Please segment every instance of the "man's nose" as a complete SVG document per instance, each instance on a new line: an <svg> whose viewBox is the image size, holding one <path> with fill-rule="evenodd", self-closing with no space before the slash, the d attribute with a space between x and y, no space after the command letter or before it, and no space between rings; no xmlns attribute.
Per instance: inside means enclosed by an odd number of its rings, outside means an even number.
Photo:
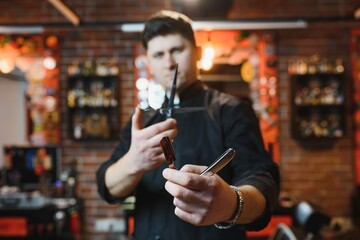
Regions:
<svg viewBox="0 0 360 240"><path fill-rule="evenodd" d="M170 69L175 69L176 64L176 60L172 54L166 54L165 61L165 66Z"/></svg>

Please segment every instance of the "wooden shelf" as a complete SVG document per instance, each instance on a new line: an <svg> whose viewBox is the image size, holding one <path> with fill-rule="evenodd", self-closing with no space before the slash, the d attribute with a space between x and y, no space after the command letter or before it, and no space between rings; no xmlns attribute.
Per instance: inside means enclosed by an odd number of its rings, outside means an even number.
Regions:
<svg viewBox="0 0 360 240"><path fill-rule="evenodd" d="M293 137L297 139L335 139L343 137L345 134L345 96L344 92L345 88L345 75L338 73L331 74L329 73L319 73L317 74L294 74L290 75L291 87L292 115L291 113L292 131Z"/></svg>
<svg viewBox="0 0 360 240"><path fill-rule="evenodd" d="M119 96L118 77L113 75L107 76L87 76L77 75L68 77L68 97L67 102L69 118L69 134L72 139L77 140L110 140L118 138L119 126Z"/></svg>

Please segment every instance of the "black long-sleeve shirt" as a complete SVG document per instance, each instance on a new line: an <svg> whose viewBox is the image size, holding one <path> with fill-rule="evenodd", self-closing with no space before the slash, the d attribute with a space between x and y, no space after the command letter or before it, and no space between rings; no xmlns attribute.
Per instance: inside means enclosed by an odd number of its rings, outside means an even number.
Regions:
<svg viewBox="0 0 360 240"><path fill-rule="evenodd" d="M175 165L178 170L185 164L209 165L229 147L234 148L237 153L233 160L223 169L218 174L228 183L232 185L251 185L255 187L265 196L267 204L265 214L251 224L238 225L227 230L221 230L213 226L194 226L178 218L174 213L173 197L164 188L165 180L162 176L162 170L168 166L164 163L161 167L145 174L134 192L136 197L135 214L135 238L141 240L145 239L194 240L246 239L245 230L259 230L266 226L270 219L271 211L276 204L279 188L279 174L277 166L271 159L264 147L258 124L258 120L250 104L237 98L206 87L202 82L198 81L192 85L180 95L180 107L203 107L205 108L189 113L180 114L175 113L174 117L177 121L178 134L174 140L174 145L176 157ZM117 203L122 200L111 197L105 184L105 172L109 166L116 162L129 150L131 138L131 120L122 131L119 144L113 153L110 159L103 163L97 171L97 180L99 193L103 199L110 203ZM164 120L166 116L152 112L144 112L143 122L145 127Z"/></svg>

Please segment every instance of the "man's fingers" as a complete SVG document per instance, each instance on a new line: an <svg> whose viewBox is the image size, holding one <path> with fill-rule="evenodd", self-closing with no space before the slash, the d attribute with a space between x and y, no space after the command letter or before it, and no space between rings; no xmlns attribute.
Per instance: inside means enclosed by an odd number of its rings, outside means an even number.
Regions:
<svg viewBox="0 0 360 240"><path fill-rule="evenodd" d="M200 167L195 173L182 171L182 169L179 171L172 169L167 168L163 170L163 174L164 178L171 182L193 190L198 190L202 189L207 186L209 184L207 178L206 180L204 176L199 176L198 172L201 172Z"/></svg>
<svg viewBox="0 0 360 240"><path fill-rule="evenodd" d="M195 165L187 164L183 166L180 170L182 172L189 172L199 174L208 167L204 166Z"/></svg>
<svg viewBox="0 0 360 240"><path fill-rule="evenodd" d="M147 138L147 139L152 137L169 130L174 130L176 127L176 120L174 119L167 119L166 121L160 122L152 125L148 127L143 129L142 133L143 135L143 137ZM164 136L172 137L173 136L165 135ZM158 143L160 141L159 139Z"/></svg>
<svg viewBox="0 0 360 240"><path fill-rule="evenodd" d="M132 117L132 128L136 130L138 130L142 129L142 112L139 107L136 107L135 110L135 112Z"/></svg>
<svg viewBox="0 0 360 240"><path fill-rule="evenodd" d="M160 133L160 134L155 135L150 138L149 137L149 142L151 146L159 146L160 144L161 139L164 137L168 137L172 140L174 139L177 134L177 130L176 128L174 129L170 129Z"/></svg>
<svg viewBox="0 0 360 240"><path fill-rule="evenodd" d="M143 114L139 107L135 107L135 112L132 117L132 130L142 130L141 134L142 138L147 139L149 139L164 132L164 136L166 136L173 138L175 137L177 133L176 126L176 120L174 119L168 119L165 121L154 124L145 128L143 128L142 121L142 114ZM157 145L160 140L157 139L156 138L157 143ZM163 136L160 136L160 139L163 137ZM169 133L170 130L170 135Z"/></svg>

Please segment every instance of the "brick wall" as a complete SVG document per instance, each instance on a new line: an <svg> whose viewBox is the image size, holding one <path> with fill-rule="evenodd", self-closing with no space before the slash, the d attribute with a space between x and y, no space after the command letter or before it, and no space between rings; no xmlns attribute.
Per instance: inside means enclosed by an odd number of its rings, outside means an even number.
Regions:
<svg viewBox="0 0 360 240"><path fill-rule="evenodd" d="M351 106L351 90L352 84L349 54L350 45L349 32L350 26L346 27L341 24L313 23L305 30L296 30L278 31L277 33L279 40L279 91L280 95L279 97L281 125L280 130L281 153L282 189L290 192L293 197L297 200L307 200L315 204L320 208L332 215L348 215L352 212L349 206L349 199L354 186L353 158L354 160L353 145ZM334 141L315 141L307 142L297 141L291 138L290 131L290 123L291 109L289 105L291 102L289 94L290 85L289 78L287 74L287 62L290 57L302 56L306 57L313 54L317 54L331 58L336 56L341 57L345 60L346 72L347 101L346 122L347 128L346 135L343 139Z"/></svg>
<svg viewBox="0 0 360 240"><path fill-rule="evenodd" d="M332 215L349 215L351 211L349 204L349 198L354 184L353 161L354 156L353 151L350 90L351 86L349 59L349 37L350 29L355 28L355 24L341 21L313 21L306 30L276 30L278 44L279 90L280 135L281 157L280 162L282 177L282 189L288 191L297 201L305 199L313 202ZM77 1L63 0L66 4L80 16L83 26L74 27L46 1L14 0L10 1L0 1L0 9L7 9L0 15L0 24L45 24L47 32L59 36L61 47L61 105L62 123L61 128L62 164L64 168L68 166L72 159L76 158L78 162L79 182L80 195L84 198L85 214L85 239L94 239L99 235L94 232L95 218L118 217L122 214L117 206L109 206L98 197L95 180L95 172L99 164L107 158L116 144L116 141L100 142L78 142L71 140L68 134L67 112L66 107L67 68L74 58L81 60L101 57L116 58L120 71L119 79L120 91L120 120L119 125L123 126L133 110L133 46L139 38L138 34L122 33L104 22L117 22L146 19L154 11L164 8L182 9L180 0L155 0L149 1L133 0L115 1L105 0ZM302 143L291 138L290 131L290 119L291 111L289 91L290 87L287 71L287 60L295 56L308 56L313 54L328 56L339 56L344 58L348 75L346 82L348 87L347 134L343 139L331 143L327 142ZM313 20L326 17L334 18L350 16L358 3L354 0L325 2L321 0L289 1L280 4L280 1L252 1L236 0L228 17L233 19L260 18L294 18L303 16Z"/></svg>
<svg viewBox="0 0 360 240"><path fill-rule="evenodd" d="M115 58L120 69L119 83L120 89L120 121L119 123L122 127L128 119L133 110L133 76L132 72L133 58L132 60L133 52L132 46L137 36L129 34L125 35L116 30L106 27L102 27L96 29L88 28L77 31L59 31L62 40L62 76L61 80L62 92L62 106L66 106L66 76L67 66L69 66L74 58L83 60L101 57ZM95 173L100 163L108 158L116 143L112 141L100 142L80 142L72 141L68 135L67 111L65 107L62 107L62 114L64 121L62 123L62 131L63 163L65 166L75 157L78 163L79 181L80 185L79 188L80 194L85 200L84 204L85 208L85 229L87 236L95 236L94 229L95 219L100 218L120 217L120 211L118 206L112 206L107 204L99 198L95 180Z"/></svg>

